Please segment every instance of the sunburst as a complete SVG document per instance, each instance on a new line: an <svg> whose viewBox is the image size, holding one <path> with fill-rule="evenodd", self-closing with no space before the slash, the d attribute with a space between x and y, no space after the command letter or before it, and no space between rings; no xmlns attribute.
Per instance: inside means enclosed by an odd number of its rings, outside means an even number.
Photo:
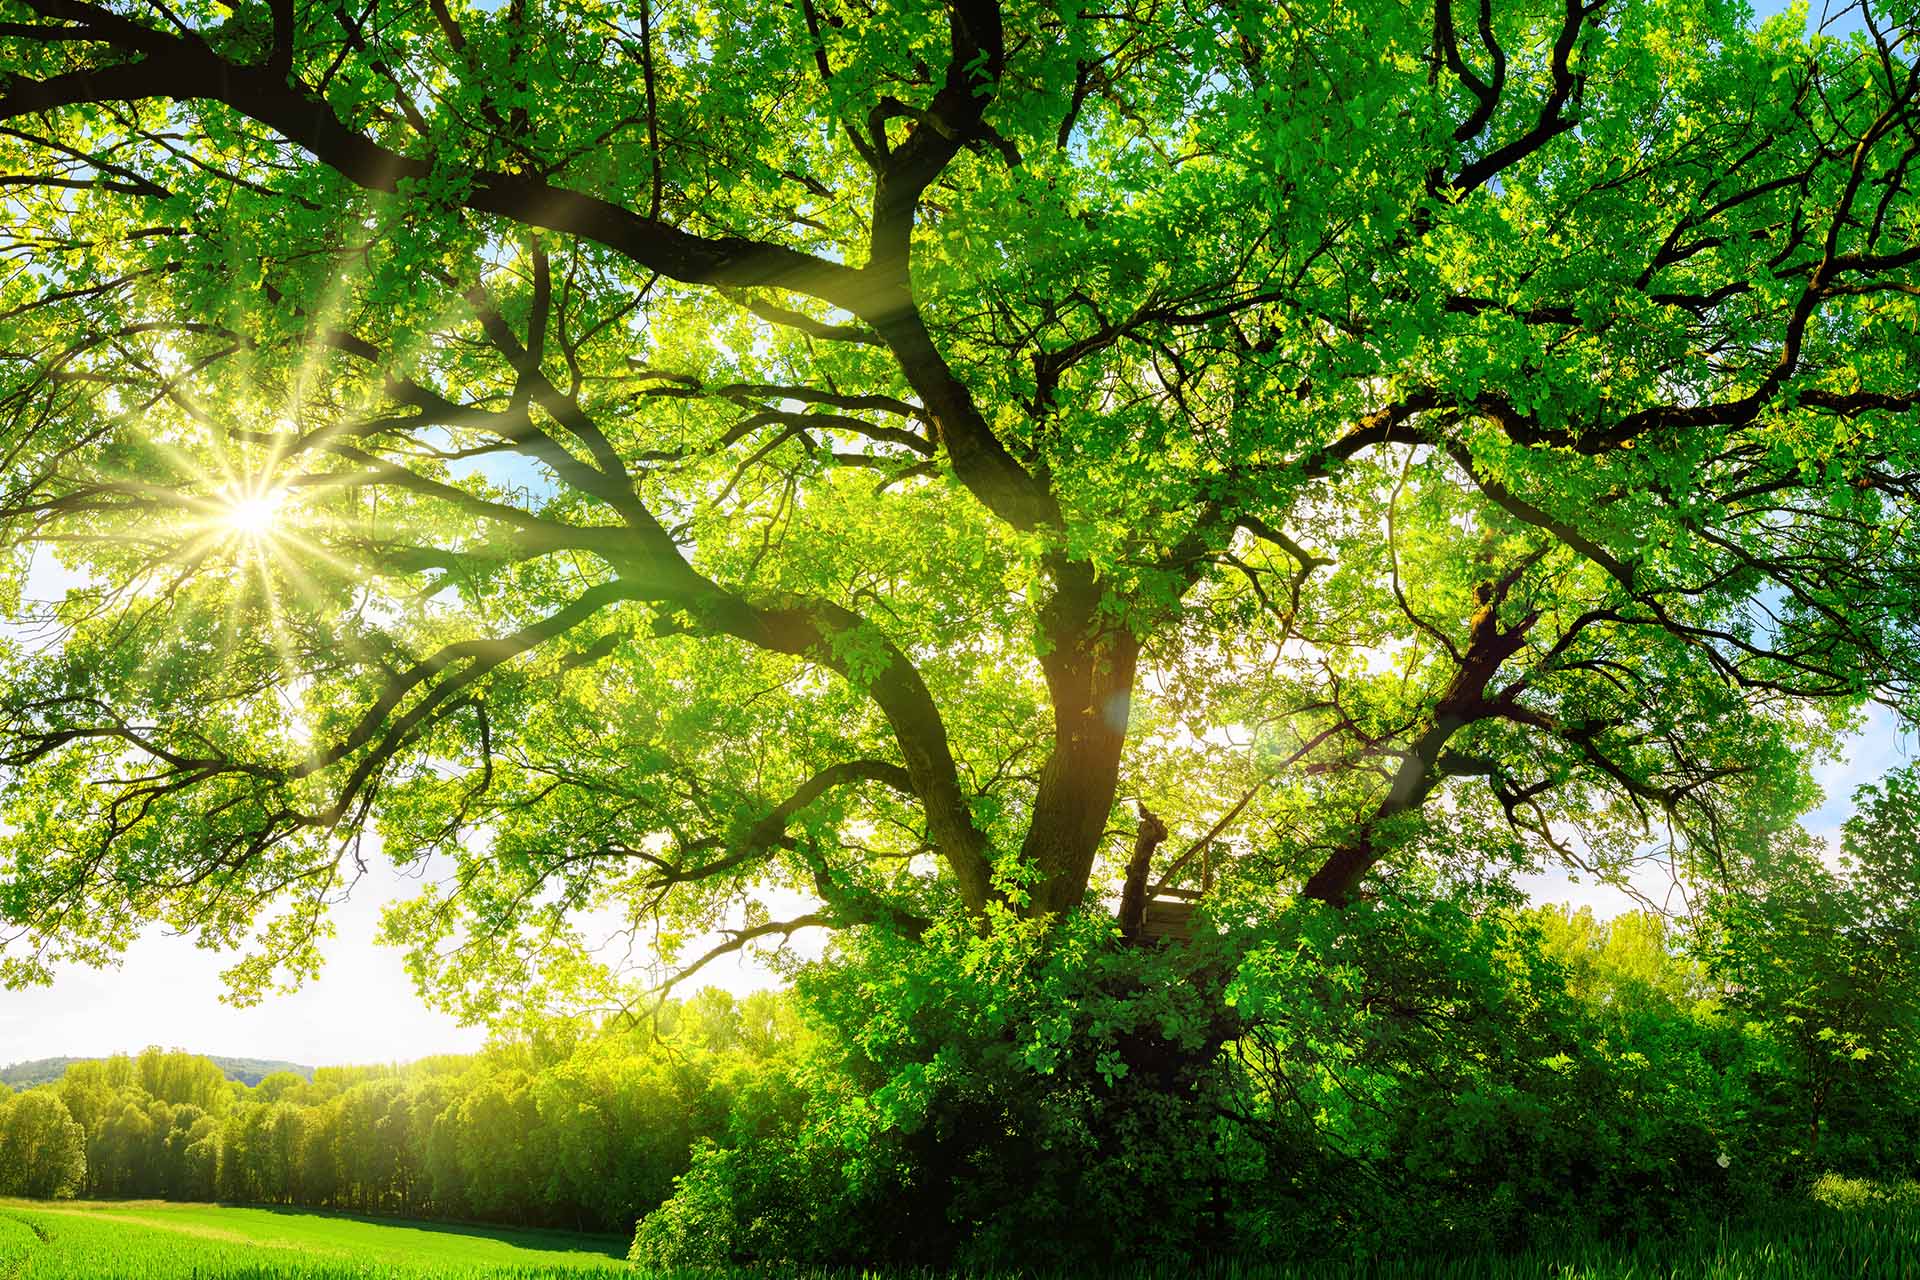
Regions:
<svg viewBox="0 0 1920 1280"><path fill-rule="evenodd" d="M251 542L267 541L277 535L288 494L283 488L261 488L227 496L224 508L217 516L216 523L222 531L234 537Z"/></svg>

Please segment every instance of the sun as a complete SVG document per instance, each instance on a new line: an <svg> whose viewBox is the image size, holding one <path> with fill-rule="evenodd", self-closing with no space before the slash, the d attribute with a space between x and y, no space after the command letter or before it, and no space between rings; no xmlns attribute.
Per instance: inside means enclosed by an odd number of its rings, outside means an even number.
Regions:
<svg viewBox="0 0 1920 1280"><path fill-rule="evenodd" d="M272 536L279 522L287 495L284 489L264 489L230 496L217 521L230 534L244 539L258 541Z"/></svg>

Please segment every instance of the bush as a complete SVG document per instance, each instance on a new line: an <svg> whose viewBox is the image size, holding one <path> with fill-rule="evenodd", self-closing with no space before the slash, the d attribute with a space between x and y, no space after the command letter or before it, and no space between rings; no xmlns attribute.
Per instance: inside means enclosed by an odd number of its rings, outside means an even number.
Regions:
<svg viewBox="0 0 1920 1280"><path fill-rule="evenodd" d="M985 1264L1017 1257L1029 1265L1179 1259L1199 1246L1196 1226L1222 1211L1233 1167L1258 1174L1265 1166L1234 1125L1215 1122L1230 1106L1223 1050L1236 1025L1220 998L1227 970L1224 939L1164 952L1118 946L1108 921L1085 915L1051 930L1008 917L986 937L955 921L914 944L875 934L801 980L800 993L822 1033L799 1094L759 1108L728 1151L703 1152L667 1204L641 1224L634 1256L657 1264L768 1258Z"/></svg>
<svg viewBox="0 0 1920 1280"><path fill-rule="evenodd" d="M1123 946L1108 921L1087 914L1050 929L1010 918L986 935L954 923L915 943L871 934L801 980L800 995L820 1035L799 1074L746 1095L725 1139L699 1156L672 1198L640 1226L634 1256L656 1264L764 1260L1082 1267L1189 1262L1197 1256L1284 1258L1513 1247L1573 1220L1601 1231L1660 1229L1773 1192L1791 1173L1773 1156L1767 1108L1749 1092L1773 1052L1762 1029L1725 1014L1656 922L1605 925L1520 908L1500 892L1448 896L1383 898L1337 911L1309 902L1166 949Z"/></svg>

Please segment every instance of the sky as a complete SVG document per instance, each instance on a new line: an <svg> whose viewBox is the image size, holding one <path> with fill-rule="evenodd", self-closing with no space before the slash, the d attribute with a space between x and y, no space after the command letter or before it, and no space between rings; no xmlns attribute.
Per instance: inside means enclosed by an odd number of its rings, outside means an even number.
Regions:
<svg viewBox="0 0 1920 1280"><path fill-rule="evenodd" d="M96 1056L157 1045L213 1054L279 1059L311 1066L409 1060L430 1054L468 1052L481 1048L487 1033L425 1008L414 992L397 951L374 944L380 909L388 902L410 896L419 886L376 861L372 872L334 916L337 934L325 948L326 965L320 976L295 994L272 996L253 1008L236 1008L221 1002L219 973L232 959L200 949L191 940L152 929L130 948L121 966L107 970L63 967L50 987L0 992L0 1064L50 1056ZM1853 789L1916 757L1916 740L1883 711L1876 711L1847 743L1843 758L1821 764L1815 773L1828 799L1806 822L1814 832L1831 835L1849 813ZM1553 870L1523 879L1534 899L1590 906L1603 916L1634 908L1635 902L1617 889ZM775 984L774 975L747 957L727 957L703 970L697 982L740 992ZM1642 893L1658 902L1669 893L1664 876L1651 867L1637 882ZM1763 0L1755 8L1762 18L1787 6ZM1810 25L1818 25L1822 8L1816 2Z"/></svg>
<svg viewBox="0 0 1920 1280"><path fill-rule="evenodd" d="M416 894L422 886L370 857L370 873L333 917L337 935L323 948L326 962L320 977L292 995L271 995L253 1008L236 1008L220 1002L220 973L233 958L198 948L189 939L150 929L115 969L62 968L50 987L0 992L0 1064L51 1056L101 1056L155 1045L214 1055L276 1059L309 1066L406 1061L431 1054L472 1052L482 1047L487 1033L426 1008L415 994L399 951L374 943L381 906ZM696 984L742 992L775 984L767 970L728 958L702 969Z"/></svg>
<svg viewBox="0 0 1920 1280"><path fill-rule="evenodd" d="M1858 731L1846 737L1836 758L1815 763L1813 774L1824 795L1824 802L1801 820L1808 831L1837 848L1840 827L1853 811L1851 799L1858 787L1877 781L1890 770L1913 762L1920 751L1920 740L1911 728L1902 727L1892 713L1876 705ZM1518 876L1515 881L1536 901L1590 907L1603 918L1641 905L1621 889L1555 868L1537 874ZM1677 911L1685 906L1669 875L1660 865L1648 865L1632 879L1637 893L1654 903Z"/></svg>

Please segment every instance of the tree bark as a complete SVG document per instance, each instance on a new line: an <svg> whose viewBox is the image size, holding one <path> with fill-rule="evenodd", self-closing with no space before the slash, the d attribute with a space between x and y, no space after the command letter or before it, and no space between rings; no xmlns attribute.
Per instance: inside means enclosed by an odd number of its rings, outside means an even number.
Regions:
<svg viewBox="0 0 1920 1280"><path fill-rule="evenodd" d="M1039 779L1031 821L1021 855L1038 872L1027 909L1034 914L1069 910L1082 904L1098 848L1111 813L1125 740L1139 643L1125 626L1099 616L1101 589L1087 565L1058 561L1052 566L1057 592L1041 612L1038 641L1055 717L1054 744Z"/></svg>

